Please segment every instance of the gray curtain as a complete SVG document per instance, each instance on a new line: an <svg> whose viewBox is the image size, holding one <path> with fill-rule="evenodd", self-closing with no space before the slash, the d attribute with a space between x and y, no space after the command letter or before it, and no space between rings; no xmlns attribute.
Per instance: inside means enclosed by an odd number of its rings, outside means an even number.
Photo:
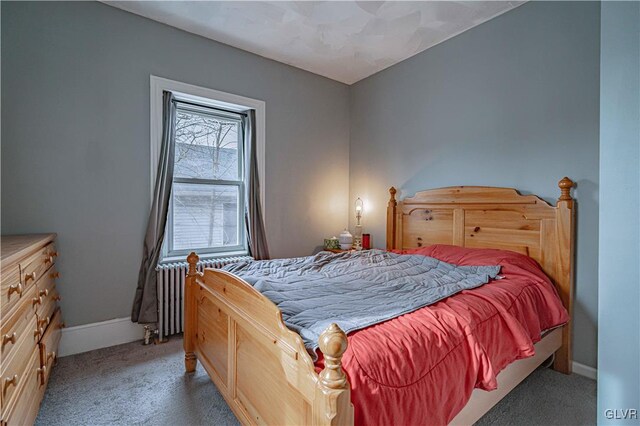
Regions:
<svg viewBox="0 0 640 426"><path fill-rule="evenodd" d="M139 272L138 283L131 315L131 321L141 323L154 323L158 321L157 303L156 268L160 258L166 225L172 185L175 153L174 145L176 110L172 93L164 91L163 96L163 121L162 144L152 203L144 244L142 261Z"/></svg>
<svg viewBox="0 0 640 426"><path fill-rule="evenodd" d="M257 158L256 151L257 147L256 134L256 125L255 110L249 110L245 119L245 145L247 154L246 169L247 175L246 180L247 184L246 193L245 224L246 224L249 249L251 256L258 260L269 259L269 254L261 208L260 199L260 190Z"/></svg>

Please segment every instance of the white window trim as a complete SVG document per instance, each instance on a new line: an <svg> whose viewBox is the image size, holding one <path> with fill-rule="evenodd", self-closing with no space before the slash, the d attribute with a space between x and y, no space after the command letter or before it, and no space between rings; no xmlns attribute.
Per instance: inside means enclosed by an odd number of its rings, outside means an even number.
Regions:
<svg viewBox="0 0 640 426"><path fill-rule="evenodd" d="M163 91L169 91L180 94L182 98L191 98L195 101L201 101L230 110L242 111L248 109L254 109L256 113L256 125L257 129L256 138L257 143L256 150L259 173L260 189L260 202L264 221L266 222L265 195L265 156L266 126L266 105L264 101L197 86L156 76L150 75L150 184L150 202L153 198L153 194L162 141L162 111Z"/></svg>

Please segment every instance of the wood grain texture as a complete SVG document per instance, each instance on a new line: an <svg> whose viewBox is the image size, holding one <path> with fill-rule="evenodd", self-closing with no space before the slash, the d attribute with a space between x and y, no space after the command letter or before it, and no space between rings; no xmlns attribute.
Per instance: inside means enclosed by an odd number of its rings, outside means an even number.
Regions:
<svg viewBox="0 0 640 426"><path fill-rule="evenodd" d="M387 211L386 246L387 250L390 250L395 244L395 237L397 233L396 228L396 215L397 203L395 197L396 193L396 189L393 187L389 188L390 198L388 205Z"/></svg>
<svg viewBox="0 0 640 426"><path fill-rule="evenodd" d="M6 425L11 426L19 426L30 425L34 423L37 416L40 403L44 395L46 386L42 382L42 376L43 372L37 350L30 355L27 369L25 371L25 376L18 391L22 397L17 400L10 413L5 417Z"/></svg>
<svg viewBox="0 0 640 426"><path fill-rule="evenodd" d="M350 390L345 374L341 368L341 358L347 344L346 335L334 324L321 336L319 342L328 366L320 374L316 373L314 364L299 335L285 327L280 310L267 298L242 279L222 270L206 269L203 274L196 271L197 256L193 253L188 259L190 270L187 277L185 301L185 328L184 339L186 370L192 372L198 359L242 424L353 425L353 407L350 401Z"/></svg>
<svg viewBox="0 0 640 426"><path fill-rule="evenodd" d="M18 263L10 264L2 267L2 273L0 277L0 300L1 298L0 306L3 316L9 316L10 312L15 308L26 293L27 289L25 285L21 282L20 268Z"/></svg>
<svg viewBox="0 0 640 426"><path fill-rule="evenodd" d="M3 269L5 265L21 260L27 255L46 245L55 239L56 235L55 233L49 233L47 234L35 234L13 235L2 235L0 245L0 260Z"/></svg>
<svg viewBox="0 0 640 426"><path fill-rule="evenodd" d="M340 363L347 346L347 336L334 323L320 337L319 343L325 359L325 368L318 374L300 336L286 327L280 311L272 302L239 277L223 270L205 269L203 274L197 271L198 256L194 252L188 257L189 267L185 298L185 325L184 342L186 371L193 372L198 359L242 424L323 425L352 425L354 412L350 399L350 385ZM573 274L573 200L562 199L555 208L534 195L523 196L510 188L456 187L421 192L401 201L395 200L396 190L391 187L387 213L387 249L412 248L440 243L472 247L492 247L518 251L536 259L558 287L563 301L571 313ZM561 346L558 331L540 342L551 353L557 350L556 369L570 373L570 345L568 327L563 327ZM538 357L532 361L509 365L498 377L504 377L500 384L510 390L545 360ZM472 396L467 413L484 413L503 397L498 398ZM465 418L471 423L481 416L467 414ZM562 198L571 189L564 180Z"/></svg>
<svg viewBox="0 0 640 426"><path fill-rule="evenodd" d="M575 204L570 192L575 183L565 176L558 184L561 193L555 207L534 195L522 195L512 188L461 186L422 191L400 201L396 200L396 189L391 187L387 218L396 217L393 228L387 232L387 249L411 249L434 244L451 244L463 247L505 249L524 254L536 260L555 285L562 301L571 316L573 309L575 226ZM563 344L556 354L554 369L567 374L571 373L571 328L568 324L563 331Z"/></svg>
<svg viewBox="0 0 640 426"><path fill-rule="evenodd" d="M0 323L2 338L2 346L0 362L0 378L1 382L0 397L0 423L17 424L31 424L36 417L51 369L55 361L60 337L61 315L57 305L59 298L54 281L59 275L55 269L55 262L58 255L54 243L55 234L2 236L2 301Z"/></svg>
<svg viewBox="0 0 640 426"><path fill-rule="evenodd" d="M46 386L52 370L52 368L57 359L57 350L61 338L62 320L60 309L57 309L55 313L52 316L49 325L44 333L39 345L40 359L40 366L43 367L40 379L43 386Z"/></svg>

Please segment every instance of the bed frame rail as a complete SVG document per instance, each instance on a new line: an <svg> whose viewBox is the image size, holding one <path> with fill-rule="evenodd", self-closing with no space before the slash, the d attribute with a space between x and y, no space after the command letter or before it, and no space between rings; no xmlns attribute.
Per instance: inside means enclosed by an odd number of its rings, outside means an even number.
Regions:
<svg viewBox="0 0 640 426"><path fill-rule="evenodd" d="M300 336L286 327L279 310L272 302L243 280L222 270L205 269L203 273L197 272L196 265L199 259L194 252L188 258L189 267L185 288L185 322L184 343L186 372L194 372L198 359L242 424L353 425L353 407L350 400L350 387L341 365L341 358L347 347L347 336L337 325L333 324L320 335L319 344L325 360L325 368L318 374Z"/></svg>

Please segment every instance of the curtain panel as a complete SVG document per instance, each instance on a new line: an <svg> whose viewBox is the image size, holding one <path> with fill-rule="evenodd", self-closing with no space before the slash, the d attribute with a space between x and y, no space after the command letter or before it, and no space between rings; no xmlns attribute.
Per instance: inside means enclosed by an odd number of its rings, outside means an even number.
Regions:
<svg viewBox="0 0 640 426"><path fill-rule="evenodd" d="M156 323L158 319L158 306L156 278L157 274L156 268L160 258L164 238L172 187L175 151L175 122L176 110L173 93L165 91L163 95L163 117L162 143L151 208L144 243L142 260L139 272L138 283L132 310L131 321L141 323Z"/></svg>
<svg viewBox="0 0 640 426"><path fill-rule="evenodd" d="M245 119L245 131L246 163L246 192L245 223L247 231L248 246L251 256L257 260L269 259L269 253L261 208L260 197L260 188L257 155L256 120L255 110L249 110Z"/></svg>

